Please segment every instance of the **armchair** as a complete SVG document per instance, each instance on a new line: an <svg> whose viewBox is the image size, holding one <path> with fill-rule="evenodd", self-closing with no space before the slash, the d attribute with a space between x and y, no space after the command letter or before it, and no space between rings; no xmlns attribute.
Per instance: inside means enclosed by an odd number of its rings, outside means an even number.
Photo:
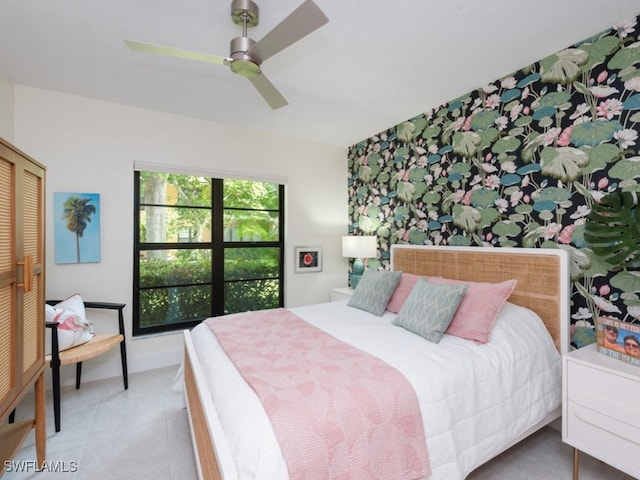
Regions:
<svg viewBox="0 0 640 480"><path fill-rule="evenodd" d="M118 311L118 333L108 334L96 334L90 341L59 352L58 339L58 322L46 322L46 327L51 329L51 354L45 356L45 362L51 367L55 429L56 433L60 431L61 418L60 409L60 367L65 365L76 364L76 389L80 388L82 364L83 361L100 355L120 344L120 349L124 389L128 390L128 375L126 353L123 308L127 305L118 303L98 302L92 302L84 301L84 308L89 309L97 309ZM59 304L60 300L47 300L46 304L53 305Z"/></svg>

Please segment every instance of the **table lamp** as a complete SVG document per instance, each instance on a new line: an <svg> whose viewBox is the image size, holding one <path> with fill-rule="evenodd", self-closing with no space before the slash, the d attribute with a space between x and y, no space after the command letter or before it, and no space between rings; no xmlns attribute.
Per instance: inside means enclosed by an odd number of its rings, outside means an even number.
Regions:
<svg viewBox="0 0 640 480"><path fill-rule="evenodd" d="M364 272L364 268L363 258L372 258L377 256L377 240L376 236L342 236L342 257L355 258L352 269L351 282L351 287L355 289Z"/></svg>

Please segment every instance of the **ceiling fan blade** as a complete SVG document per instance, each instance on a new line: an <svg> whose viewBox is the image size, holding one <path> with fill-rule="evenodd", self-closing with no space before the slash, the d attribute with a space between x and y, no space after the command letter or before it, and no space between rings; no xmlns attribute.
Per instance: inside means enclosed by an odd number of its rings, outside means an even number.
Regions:
<svg viewBox="0 0 640 480"><path fill-rule="evenodd" d="M249 80L256 89L270 106L274 110L288 105L288 101L284 98L263 73L254 77L248 77Z"/></svg>
<svg viewBox="0 0 640 480"><path fill-rule="evenodd" d="M277 25L252 47L248 50L257 51L263 61L294 43L312 32L328 22L328 18L312 0L307 0L281 22Z"/></svg>
<svg viewBox="0 0 640 480"><path fill-rule="evenodd" d="M224 64L225 58L198 52L169 47L146 43L128 40L124 41L130 49L143 52L165 55L192 60L212 63L217 64Z"/></svg>

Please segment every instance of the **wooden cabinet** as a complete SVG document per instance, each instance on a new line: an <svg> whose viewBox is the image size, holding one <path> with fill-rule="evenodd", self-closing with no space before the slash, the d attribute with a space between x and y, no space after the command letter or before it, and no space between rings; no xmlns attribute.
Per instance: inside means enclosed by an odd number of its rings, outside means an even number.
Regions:
<svg viewBox="0 0 640 480"><path fill-rule="evenodd" d="M12 458L31 429L36 429L37 462L41 465L45 458L44 330L44 287L44 209L45 167L0 138L0 462L0 476L4 471L6 461ZM23 397L34 388L35 405L33 418L8 425L7 419Z"/></svg>
<svg viewBox="0 0 640 480"><path fill-rule="evenodd" d="M640 396L640 368L609 357L596 351L596 345L593 344L565 355L563 359L563 440L577 449L574 457L574 478L578 478L578 449L636 478L640 478L640 419L637 401Z"/></svg>

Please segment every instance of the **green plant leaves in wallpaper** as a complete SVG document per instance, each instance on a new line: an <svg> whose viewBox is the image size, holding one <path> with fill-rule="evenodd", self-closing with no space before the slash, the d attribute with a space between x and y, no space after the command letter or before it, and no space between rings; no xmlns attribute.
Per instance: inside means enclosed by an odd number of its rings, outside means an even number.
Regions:
<svg viewBox="0 0 640 480"><path fill-rule="evenodd" d="M640 177L640 156L634 156L634 157L623 159L616 163L609 171L609 175L614 178L623 179L635 178Z"/></svg>
<svg viewBox="0 0 640 480"><path fill-rule="evenodd" d="M487 208L492 207L499 198L498 192L488 189L476 189L471 192L471 198L470 196L471 203L474 207Z"/></svg>
<svg viewBox="0 0 640 480"><path fill-rule="evenodd" d="M574 126L571 136L571 143L577 146L597 146L604 142L610 141L614 136L616 132L622 130L622 126L619 122L603 119L599 119L594 121L586 121Z"/></svg>
<svg viewBox="0 0 640 480"><path fill-rule="evenodd" d="M640 45L634 44L628 47L624 47L616 51L616 52L606 66L610 69L615 70L620 70L640 62Z"/></svg>
<svg viewBox="0 0 640 480"><path fill-rule="evenodd" d="M621 158L622 152L618 146L610 143L605 143L594 147L581 147L581 150L587 154L589 158L589 162L583 169L583 174L591 174L597 171L604 170L609 164L618 160ZM617 177L620 178L630 178L630 176L625 177ZM609 171L609 172L611 176L611 171Z"/></svg>
<svg viewBox="0 0 640 480"><path fill-rule="evenodd" d="M554 178L558 179L565 183L574 182L581 174L583 169L589 162L589 156L584 152L578 149L569 147L546 147L542 149L541 158L542 174Z"/></svg>
<svg viewBox="0 0 640 480"><path fill-rule="evenodd" d="M491 147L491 151L495 154L499 155L514 152L518 150L521 146L521 141L517 136L507 135L503 137L496 140Z"/></svg>
<svg viewBox="0 0 640 480"><path fill-rule="evenodd" d="M639 272L622 271L616 274L611 280L611 284L616 288L618 288L623 291L632 292L636 292L640 291L640 276Z"/></svg>
<svg viewBox="0 0 640 480"><path fill-rule="evenodd" d="M545 59L540 62L542 75L541 80L546 83L555 83L563 85L569 85L579 77L581 70L581 66L587 62L588 58L588 54L583 50L575 48L571 48L562 51Z"/></svg>
<svg viewBox="0 0 640 480"><path fill-rule="evenodd" d="M629 110L636 110L640 109L640 94L635 94L637 95L633 95L625 100L622 105L624 109Z"/></svg>
<svg viewBox="0 0 640 480"><path fill-rule="evenodd" d="M522 233L522 229L520 225L513 221L505 220L500 222L493 225L492 230L493 234L497 236L501 239L501 245L506 241L511 242L510 238L511 239L517 237ZM517 242L514 242L515 245Z"/></svg>
<svg viewBox="0 0 640 480"><path fill-rule="evenodd" d="M457 154L464 158L470 158L475 155L481 142L481 137L478 133L469 131L471 132L456 132L453 137L453 153Z"/></svg>
<svg viewBox="0 0 640 480"><path fill-rule="evenodd" d="M598 65L603 64L607 57L619 49L621 42L620 38L609 35L606 35L597 39L592 43L581 44L580 48L586 52L588 56L588 61L583 65L582 70L583 72L587 73ZM630 66L632 63L628 63Z"/></svg>
<svg viewBox="0 0 640 480"><path fill-rule="evenodd" d="M640 192L640 37L635 17L593 37L397 125L349 148L349 192L350 232L378 234L381 252L388 252L390 243L453 245L518 246L565 249L570 253L572 269L572 312L577 320L590 319L591 325L603 311L626 321L639 321L640 308L627 309L633 302L640 307L640 280L611 271L611 267L586 246L583 227L591 209L612 191ZM379 257L379 268L388 268L388 256Z"/></svg>

